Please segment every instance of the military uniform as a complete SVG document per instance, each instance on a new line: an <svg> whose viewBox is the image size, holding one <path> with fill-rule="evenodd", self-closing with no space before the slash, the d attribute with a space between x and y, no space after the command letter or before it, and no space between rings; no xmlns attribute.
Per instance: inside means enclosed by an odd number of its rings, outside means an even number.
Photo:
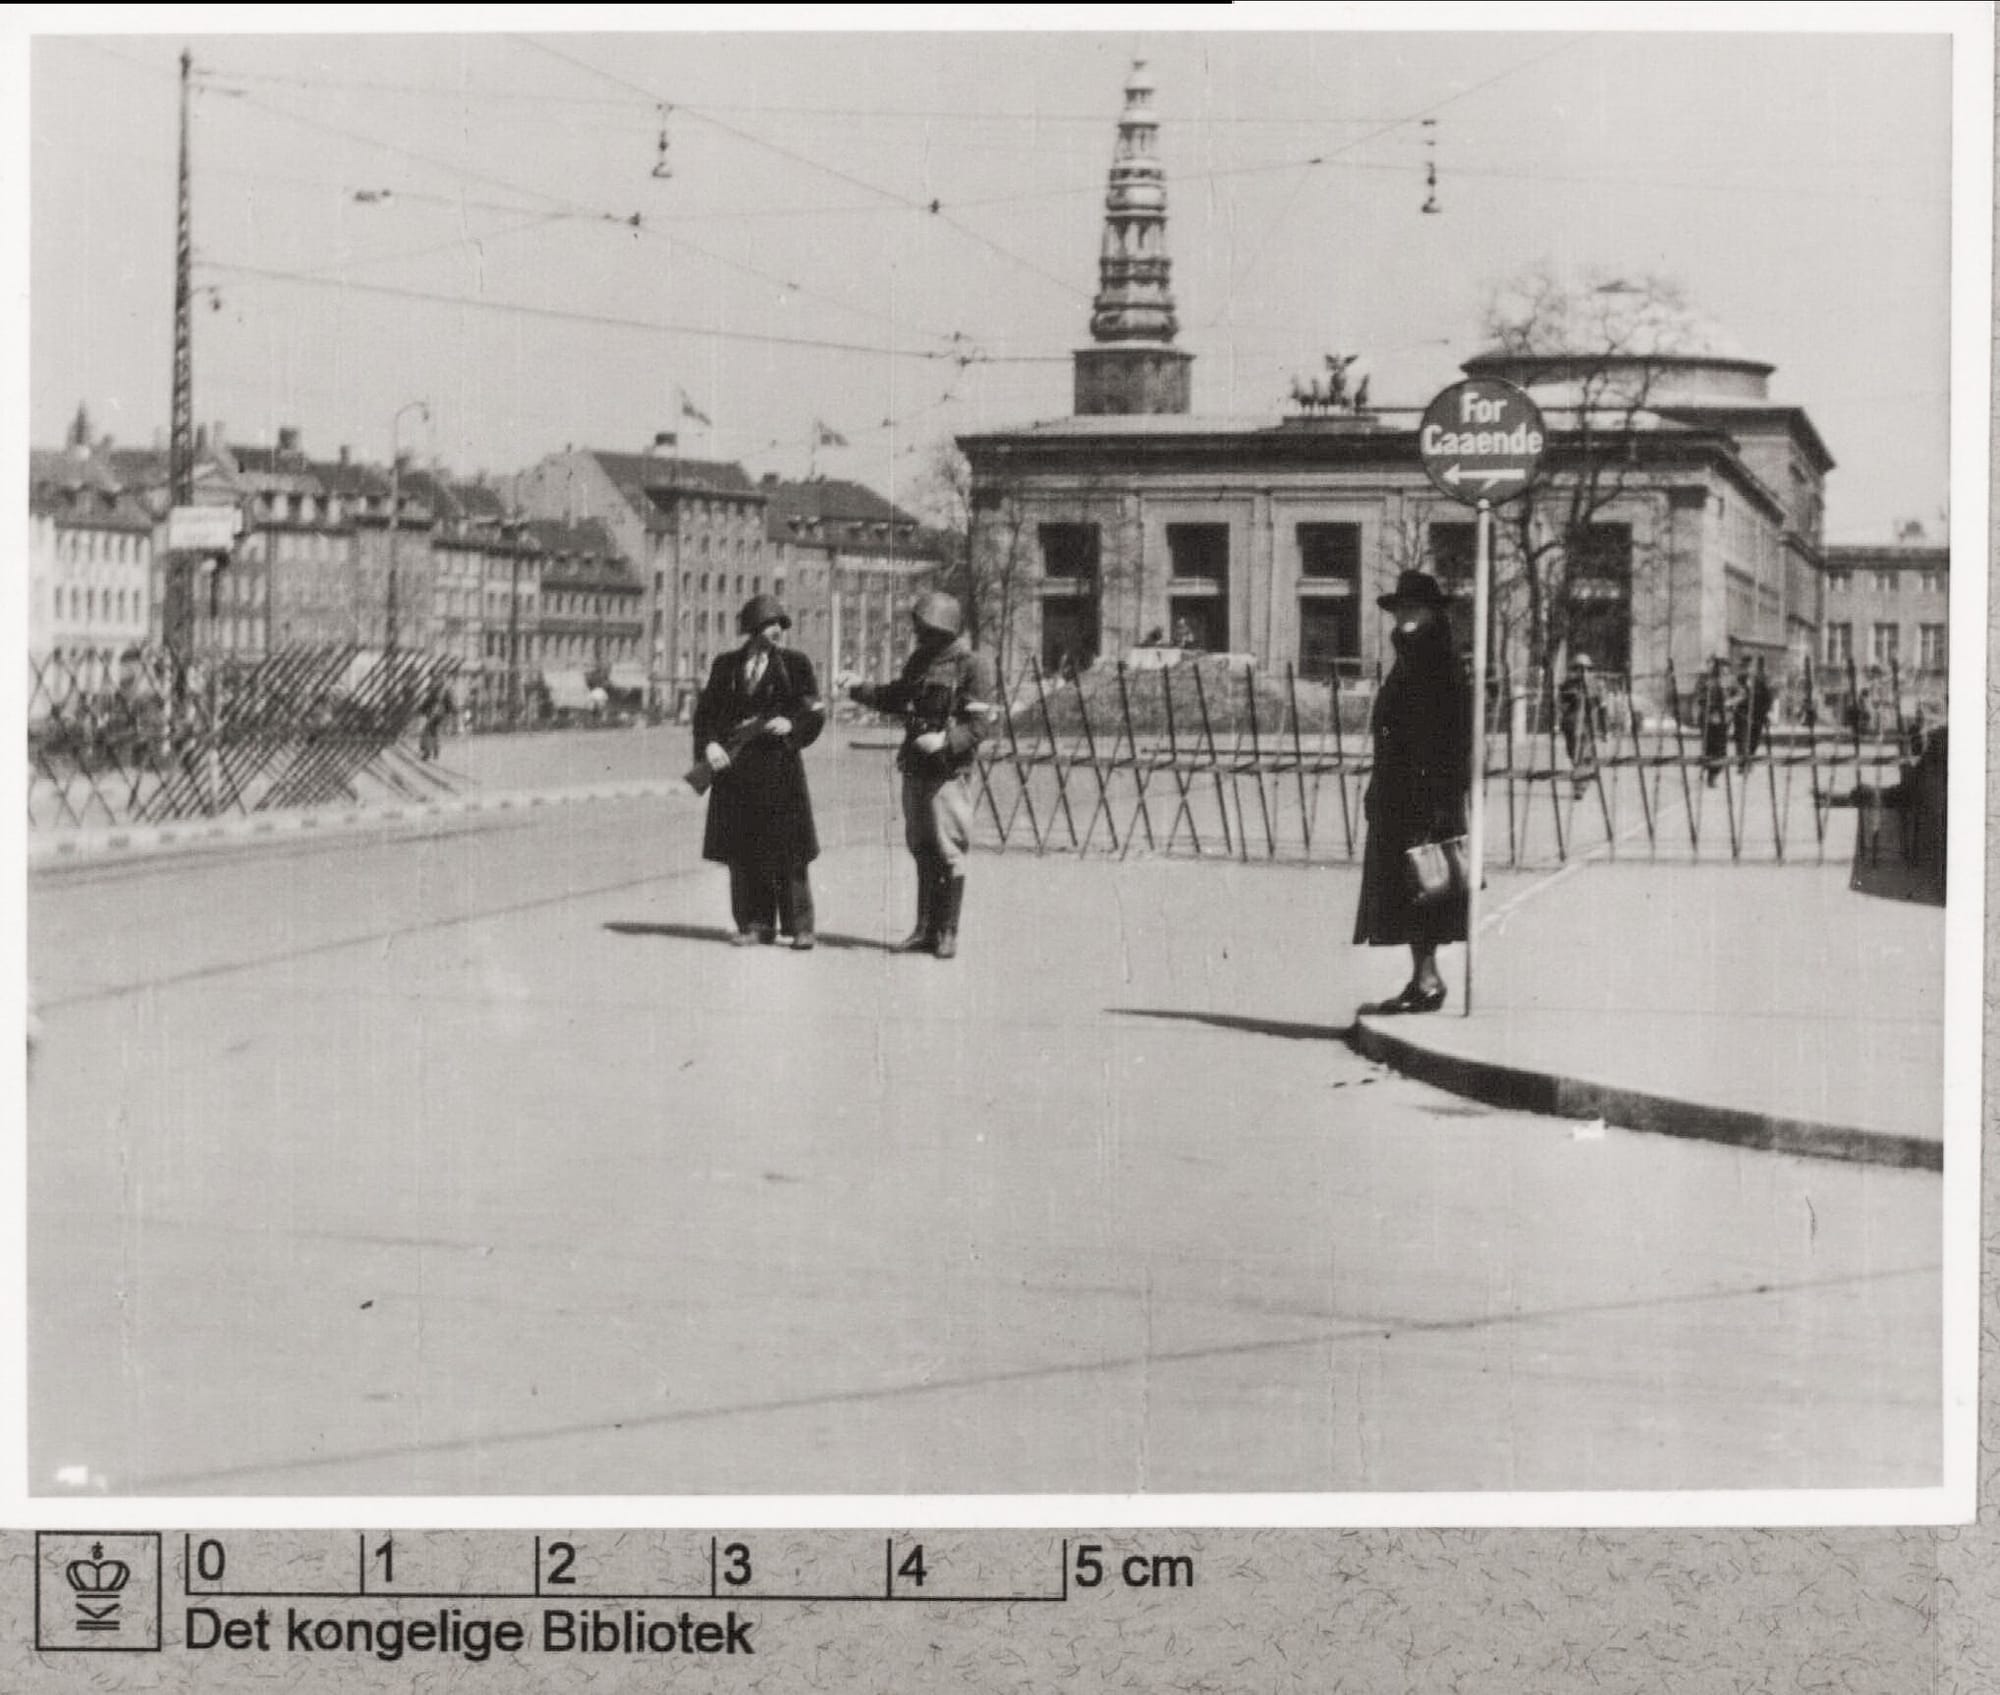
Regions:
<svg viewBox="0 0 2000 1695"><path fill-rule="evenodd" d="M920 602L913 616L931 638L921 641L896 680L882 685L855 685L850 694L860 704L904 717L905 735L897 756L907 846L918 866L918 914L916 928L897 951L933 951L945 959L955 955L973 810L969 776L979 746L998 724L999 709L992 662L973 651L959 633L960 613L956 600L934 593ZM945 743L933 752L919 747L919 737L941 731Z"/></svg>

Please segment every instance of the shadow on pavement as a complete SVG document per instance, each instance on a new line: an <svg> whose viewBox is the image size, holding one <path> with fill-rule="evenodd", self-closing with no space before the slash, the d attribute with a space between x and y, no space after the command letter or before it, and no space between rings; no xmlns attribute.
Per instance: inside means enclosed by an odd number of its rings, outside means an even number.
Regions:
<svg viewBox="0 0 2000 1695"><path fill-rule="evenodd" d="M629 921L609 921L603 927L608 931L626 936L663 938L725 945L732 933L724 927L673 923L644 923ZM879 940L822 932L817 933L818 946L825 949L888 952L891 945ZM789 950L789 943L782 938L772 946Z"/></svg>
<svg viewBox="0 0 2000 1695"><path fill-rule="evenodd" d="M1225 1014L1182 1010L1115 1007L1107 1009L1116 1015L1199 1023L1222 1029L1265 1035L1292 1040L1320 1040L1346 1042L1350 1026L1323 1025L1272 1020Z"/></svg>

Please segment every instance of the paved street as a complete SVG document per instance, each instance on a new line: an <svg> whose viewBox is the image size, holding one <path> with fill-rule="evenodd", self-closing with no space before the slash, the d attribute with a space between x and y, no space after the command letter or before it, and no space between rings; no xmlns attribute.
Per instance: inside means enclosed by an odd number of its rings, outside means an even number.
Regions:
<svg viewBox="0 0 2000 1695"><path fill-rule="evenodd" d="M1356 1002L1397 985L1400 960L1348 947L1353 871L981 855L955 965L882 953L908 922L909 880L882 756L826 745L810 761L827 853L816 872L825 945L813 956L725 947L722 873L698 861L698 803L681 795L66 868L31 884L29 955L46 1026L30 1121L31 1488L56 1492L62 1467L114 1492L178 1494L1154 1491L1926 1485L1939 1473L1939 1178L1934 1174L1799 1159L1493 1111L1382 1072L1339 1042Z"/></svg>

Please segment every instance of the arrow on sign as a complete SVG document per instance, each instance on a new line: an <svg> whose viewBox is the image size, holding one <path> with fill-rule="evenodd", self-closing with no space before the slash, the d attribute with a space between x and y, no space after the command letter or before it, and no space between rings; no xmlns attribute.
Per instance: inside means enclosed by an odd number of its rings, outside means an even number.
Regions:
<svg viewBox="0 0 2000 1695"><path fill-rule="evenodd" d="M1455 462L1442 473L1443 478L1455 487L1462 481L1478 481L1482 486L1482 492L1489 492L1497 484L1523 480L1524 473L1515 469L1506 469L1489 472L1478 471L1466 472Z"/></svg>

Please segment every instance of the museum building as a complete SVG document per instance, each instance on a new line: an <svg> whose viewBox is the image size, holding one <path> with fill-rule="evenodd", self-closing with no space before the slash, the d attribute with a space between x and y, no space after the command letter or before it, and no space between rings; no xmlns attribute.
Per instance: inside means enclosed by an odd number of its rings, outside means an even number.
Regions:
<svg viewBox="0 0 2000 1695"><path fill-rule="evenodd" d="M1150 79L1140 64L1128 80L1110 177L1090 344L1075 353L1072 416L959 437L971 467L974 579L1007 584L1011 650L1053 668L1113 656L1155 639L1319 676L1369 676L1389 655L1375 599L1405 567L1432 569L1461 601L1469 601L1475 513L1436 491L1420 463L1416 433L1423 405L1371 405L1365 380L1349 390L1349 360L1328 359L1326 379L1293 385L1292 410L1258 418L1203 416L1194 410L1194 355L1180 347L1166 240L1167 195ZM1820 644L1825 479L1834 462L1804 409L1771 397L1772 365L1747 356L1698 316L1637 287L1614 284L1593 291L1587 345L1544 339L1530 350L1493 349L1465 362L1466 374L1515 381L1541 403L1552 440L1535 501L1537 533L1567 538L1561 568L1544 574L1563 602L1532 643L1523 586L1496 566L1495 662L1566 664L1587 651L1600 671L1629 674L1643 696L1671 664L1684 687L1712 655L1762 655L1773 672L1795 671ZM1587 483L1581 524L1575 492Z"/></svg>

